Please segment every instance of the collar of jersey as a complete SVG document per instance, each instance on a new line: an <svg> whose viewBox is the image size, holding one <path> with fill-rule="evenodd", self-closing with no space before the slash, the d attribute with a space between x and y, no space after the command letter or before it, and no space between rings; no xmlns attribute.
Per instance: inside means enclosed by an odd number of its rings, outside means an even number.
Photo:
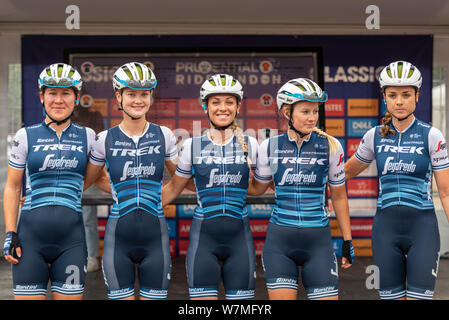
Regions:
<svg viewBox="0 0 449 320"><path fill-rule="evenodd" d="M208 129L205 133L205 135L209 141L215 145L220 146L224 146L228 144L232 141L234 137L234 133L232 133L231 137L223 144L219 144L213 141L210 136L210 130Z"/></svg>
<svg viewBox="0 0 449 320"><path fill-rule="evenodd" d="M416 122L417 121L416 116L415 116L411 124L405 129L401 132L395 127L393 121L391 123L392 127L396 130L396 132L400 133L404 133L410 129Z"/></svg>
<svg viewBox="0 0 449 320"><path fill-rule="evenodd" d="M136 137L140 139L142 137L146 134L150 127L150 124L147 120L147 124L148 124L145 131L139 136L134 136L132 137L127 134L121 127L120 124L118 126L120 131L126 136L132 140L134 139L132 138L136 138Z"/></svg>
<svg viewBox="0 0 449 320"><path fill-rule="evenodd" d="M294 142L295 142L297 145L296 140L295 138L291 138L288 132L290 131L287 130L286 134L289 140L289 141ZM313 133L313 130L308 136L307 138L302 141L304 142L308 142L310 139Z"/></svg>
<svg viewBox="0 0 449 320"><path fill-rule="evenodd" d="M46 121L45 123L45 118L42 122L42 124L45 128L46 127L55 133L56 133L56 130L51 127L52 126L47 126ZM61 134L67 130L72 126L72 122L70 122L68 126L62 130Z"/></svg>

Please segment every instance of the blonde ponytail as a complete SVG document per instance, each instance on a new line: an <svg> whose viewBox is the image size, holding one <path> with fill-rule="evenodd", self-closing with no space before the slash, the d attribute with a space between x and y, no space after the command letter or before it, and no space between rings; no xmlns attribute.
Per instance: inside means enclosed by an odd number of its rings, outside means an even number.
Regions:
<svg viewBox="0 0 449 320"><path fill-rule="evenodd" d="M317 133L319 135L326 137L328 141L329 146L329 150L330 154L335 154L338 150L338 145L336 139L334 138L330 135L316 127L314 127L313 130L313 132Z"/></svg>
<svg viewBox="0 0 449 320"><path fill-rule="evenodd" d="M232 129L235 136L240 145L241 145L245 155L246 156L247 164L250 170L251 170L252 161L249 155L248 149L248 145L246 141L245 140L242 129L238 127L238 126L235 120L234 121L230 128Z"/></svg>

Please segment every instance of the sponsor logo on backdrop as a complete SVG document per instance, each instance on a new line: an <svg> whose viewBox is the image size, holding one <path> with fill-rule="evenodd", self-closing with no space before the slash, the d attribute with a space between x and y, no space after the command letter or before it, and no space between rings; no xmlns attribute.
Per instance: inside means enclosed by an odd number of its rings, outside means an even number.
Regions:
<svg viewBox="0 0 449 320"><path fill-rule="evenodd" d="M377 179L352 179L347 181L348 196L353 197L377 197L378 195L378 183Z"/></svg>
<svg viewBox="0 0 449 320"><path fill-rule="evenodd" d="M324 81L333 83L344 82L354 83L357 82L365 83L370 82L376 82L378 78L380 73L385 66L340 66L334 67L324 66Z"/></svg>
<svg viewBox="0 0 449 320"><path fill-rule="evenodd" d="M362 136L370 129L376 126L379 120L375 119L348 119L348 136L352 137L357 136Z"/></svg>
<svg viewBox="0 0 449 320"><path fill-rule="evenodd" d="M327 119L325 120L326 132L330 135L340 137L346 136L345 135L345 120L343 119Z"/></svg>
<svg viewBox="0 0 449 320"><path fill-rule="evenodd" d="M361 139L347 139L347 157L351 157L357 150L360 143Z"/></svg>
<svg viewBox="0 0 449 320"><path fill-rule="evenodd" d="M192 221L191 219L179 219L178 222L178 237L189 237L190 228Z"/></svg>
<svg viewBox="0 0 449 320"><path fill-rule="evenodd" d="M328 99L325 103L325 114L327 118L327 116L338 117L343 117L345 114L345 100L343 99Z"/></svg>
<svg viewBox="0 0 449 320"><path fill-rule="evenodd" d="M348 113L347 111L348 116L377 116L379 115L378 106L378 99L348 99L347 105Z"/></svg>
<svg viewBox="0 0 449 320"><path fill-rule="evenodd" d="M280 85L282 81L281 74L276 72L273 62L266 60L259 62L251 61L223 61L217 60L207 61L205 60L200 62L188 61L177 61L175 64L175 85L200 85L210 77L211 75L219 73L225 73L234 75L243 85Z"/></svg>
<svg viewBox="0 0 449 320"><path fill-rule="evenodd" d="M250 220L250 227L254 238L255 237L265 237L267 230L269 222L269 220L265 219L254 219Z"/></svg>

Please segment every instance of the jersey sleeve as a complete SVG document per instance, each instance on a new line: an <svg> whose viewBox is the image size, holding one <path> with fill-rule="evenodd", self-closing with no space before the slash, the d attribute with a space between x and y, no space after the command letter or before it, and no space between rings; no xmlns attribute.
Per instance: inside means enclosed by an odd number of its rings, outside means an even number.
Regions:
<svg viewBox="0 0 449 320"><path fill-rule="evenodd" d="M258 153L259 149L259 145L256 138L249 136L248 135L249 152L248 156L250 157L251 161L251 169L254 170L256 169L257 163Z"/></svg>
<svg viewBox="0 0 449 320"><path fill-rule="evenodd" d="M441 131L433 127L429 131L428 141L429 149L430 160L431 159L432 170L436 171L445 169L449 168L449 162L447 148L447 144L445 139Z"/></svg>
<svg viewBox="0 0 449 320"><path fill-rule="evenodd" d="M94 142L95 144L96 135L95 131L93 129L86 127L87 144L87 148L88 156L91 152L93 147Z"/></svg>
<svg viewBox="0 0 449 320"><path fill-rule="evenodd" d="M374 139L376 127L375 127L366 132L362 139L354 156L360 161L368 164L372 162L375 158L374 145Z"/></svg>
<svg viewBox="0 0 449 320"><path fill-rule="evenodd" d="M8 165L16 169L25 169L28 153L28 146L27 133L25 128L21 128L16 134L13 140L12 145L11 151L10 158Z"/></svg>
<svg viewBox="0 0 449 320"><path fill-rule="evenodd" d="M329 185L334 186L340 186L345 184L345 180L344 159L344 152L341 143L336 139L332 137L338 145L338 149L336 153L330 155L329 160L329 171L328 175L329 179L328 178Z"/></svg>
<svg viewBox="0 0 449 320"><path fill-rule="evenodd" d="M176 174L182 177L186 178L190 178L192 175L192 157L191 152L192 138L188 138L190 139L185 140L180 151L180 154L178 164L175 173Z"/></svg>
<svg viewBox="0 0 449 320"><path fill-rule="evenodd" d="M269 139L265 139L261 144L259 148L259 151L257 159L257 164L255 173L254 178L264 183L269 183L272 179L272 174L271 169L269 163L268 155L268 151Z"/></svg>
<svg viewBox="0 0 449 320"><path fill-rule="evenodd" d="M177 147L176 138L173 132L168 128L164 126L160 126L163 133L165 140L165 144L166 148L165 153L165 160L172 160L176 159L178 155L178 151Z"/></svg>
<svg viewBox="0 0 449 320"><path fill-rule="evenodd" d="M89 161L93 164L99 166L103 166L105 163L106 154L105 153L105 142L107 134L107 131L103 131L96 135L95 140L93 143L90 156L90 160Z"/></svg>

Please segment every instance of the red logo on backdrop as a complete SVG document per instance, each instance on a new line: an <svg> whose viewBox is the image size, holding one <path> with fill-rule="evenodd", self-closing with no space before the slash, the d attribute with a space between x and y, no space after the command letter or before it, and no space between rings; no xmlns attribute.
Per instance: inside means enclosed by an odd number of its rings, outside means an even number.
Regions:
<svg viewBox="0 0 449 320"><path fill-rule="evenodd" d="M188 248L189 240L179 240L178 243L178 255L181 256L186 256Z"/></svg>
<svg viewBox="0 0 449 320"><path fill-rule="evenodd" d="M254 240L254 243L256 256L261 256L263 251L265 240Z"/></svg>
<svg viewBox="0 0 449 320"><path fill-rule="evenodd" d="M353 237L371 237L372 231L372 225L373 219L357 219L352 218L351 221L351 232Z"/></svg>
<svg viewBox="0 0 449 320"><path fill-rule="evenodd" d="M181 237L189 237L190 227L192 220L190 219L179 219L178 222L178 236Z"/></svg>
<svg viewBox="0 0 449 320"><path fill-rule="evenodd" d="M377 179L352 179L347 181L348 196L351 197L377 197L378 195L378 183Z"/></svg>
<svg viewBox="0 0 449 320"><path fill-rule="evenodd" d="M328 99L325 103L325 114L326 116L337 117L341 117L345 115L345 100L343 99Z"/></svg>
<svg viewBox="0 0 449 320"><path fill-rule="evenodd" d="M107 223L107 218L99 218L98 221L98 229L99 237L100 239L104 239L106 225Z"/></svg>
<svg viewBox="0 0 449 320"><path fill-rule="evenodd" d="M170 254L172 257L176 256L176 241L174 240L170 240L169 242Z"/></svg>
<svg viewBox="0 0 449 320"><path fill-rule="evenodd" d="M361 141L361 139L347 139L347 156L350 157L356 152Z"/></svg>
<svg viewBox="0 0 449 320"><path fill-rule="evenodd" d="M250 221L250 227L254 238L255 237L265 237L267 231L269 220L263 219L253 219L251 220Z"/></svg>

